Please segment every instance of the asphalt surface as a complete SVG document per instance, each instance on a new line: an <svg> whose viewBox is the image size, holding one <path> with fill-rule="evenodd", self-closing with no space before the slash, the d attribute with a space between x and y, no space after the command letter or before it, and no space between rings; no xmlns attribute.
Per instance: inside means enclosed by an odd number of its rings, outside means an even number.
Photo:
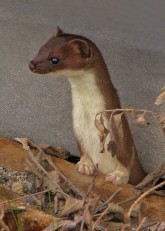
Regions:
<svg viewBox="0 0 165 231"><path fill-rule="evenodd" d="M71 111L71 102L70 87L67 81L63 78L43 78L42 76L31 73L28 67L28 63L35 55L39 47L55 32L57 24L66 32L80 34L86 36L95 42L101 50L110 71L112 80L119 93L123 107L127 107L153 109L156 96L159 94L160 90L165 84L165 0L117 0L92 0L88 1L78 0L47 0L0 0L0 126L0 134L10 138L19 137L29 137L37 142L58 145L63 145L69 149L72 154L78 155L72 128ZM133 133L140 158L144 167L148 171L158 168L161 162L165 160L165 145L164 138L157 125L147 129L137 129L133 128Z"/></svg>

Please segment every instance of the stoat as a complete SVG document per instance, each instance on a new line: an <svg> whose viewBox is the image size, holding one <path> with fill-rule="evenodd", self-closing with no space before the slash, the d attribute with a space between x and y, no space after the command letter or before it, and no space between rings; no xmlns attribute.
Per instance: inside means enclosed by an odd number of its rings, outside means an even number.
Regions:
<svg viewBox="0 0 165 231"><path fill-rule="evenodd" d="M80 154L80 160L77 164L78 172L88 175L93 175L97 165L99 171L106 174L106 179L116 184L128 183L137 184L144 178L145 173L139 162L134 144L127 121L124 117L123 122L124 141L125 155L121 157L114 155L106 148L104 153L100 153L100 142L97 129L95 125L95 115L99 112L109 109L115 109L120 108L120 102L117 92L112 83L105 63L101 53L95 44L85 37L78 35L64 33L58 26L56 35L54 35L40 48L38 53L34 59L30 62L29 67L34 73L45 74L50 74L53 76L62 75L66 76L71 86L73 110L72 109L73 122L73 126L78 147ZM108 118L104 118L105 122L108 127Z"/></svg>

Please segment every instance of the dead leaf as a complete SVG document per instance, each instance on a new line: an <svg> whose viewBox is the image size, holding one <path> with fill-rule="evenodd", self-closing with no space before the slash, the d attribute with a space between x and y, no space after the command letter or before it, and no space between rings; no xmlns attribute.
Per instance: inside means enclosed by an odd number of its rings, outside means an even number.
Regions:
<svg viewBox="0 0 165 231"><path fill-rule="evenodd" d="M111 204L113 205L111 206L109 211L116 213L119 213L124 214L124 209L120 206L112 202Z"/></svg>
<svg viewBox="0 0 165 231"><path fill-rule="evenodd" d="M151 123L148 123L144 117L144 114L140 114L136 116L135 124L141 127L146 127Z"/></svg>
<svg viewBox="0 0 165 231"><path fill-rule="evenodd" d="M111 152L112 156L113 157L114 157L117 151L116 145L114 141L112 140L111 139L107 145L107 150Z"/></svg>
<svg viewBox="0 0 165 231"><path fill-rule="evenodd" d="M26 171L30 171L31 172L35 175L40 179L42 178L43 174L44 173L40 173L42 172L37 168L36 169L36 165L34 164L35 163L30 160L26 159L25 165L25 169Z"/></svg>
<svg viewBox="0 0 165 231"><path fill-rule="evenodd" d="M126 115L124 116L128 117L132 115L134 111L133 109L129 109L123 113Z"/></svg>
<svg viewBox="0 0 165 231"><path fill-rule="evenodd" d="M165 135L165 114L161 114L157 116L157 118L160 123L160 125L161 125Z"/></svg>
<svg viewBox="0 0 165 231"><path fill-rule="evenodd" d="M96 119L95 120L95 125L99 132L99 136L101 137L104 136L104 127L103 123Z"/></svg>
<svg viewBox="0 0 165 231"><path fill-rule="evenodd" d="M28 139L29 138L14 138L14 140L22 144L23 145L23 149L28 150L29 150Z"/></svg>
<svg viewBox="0 0 165 231"><path fill-rule="evenodd" d="M63 159L67 159L68 158L70 153L69 152L69 151L62 146L55 147L51 145L47 144L40 144L39 146L43 149L46 154L52 155Z"/></svg>
<svg viewBox="0 0 165 231"><path fill-rule="evenodd" d="M159 225L158 230L159 231L164 231L165 229L165 222L164 221Z"/></svg>
<svg viewBox="0 0 165 231"><path fill-rule="evenodd" d="M160 178L164 175L165 175L165 162L163 163L162 163L158 170L155 171L150 173L144 178L142 182L141 182L137 185L136 186L137 189L142 189L153 182L155 179Z"/></svg>
<svg viewBox="0 0 165 231"><path fill-rule="evenodd" d="M45 175L42 180L42 183L41 190L45 190L46 189L50 190L50 191L55 193L57 190L57 188L55 184L54 185L54 181L58 184L60 183L60 177L58 172L54 170L53 171L49 171L49 173L48 171L49 177ZM52 178L53 180L51 180Z"/></svg>
<svg viewBox="0 0 165 231"><path fill-rule="evenodd" d="M108 228L111 228L106 230L108 231L108 230L112 231L116 231L121 230L123 223L121 222L108 222Z"/></svg>
<svg viewBox="0 0 165 231"><path fill-rule="evenodd" d="M157 116L158 119L160 123L165 124L165 114L161 114Z"/></svg>
<svg viewBox="0 0 165 231"><path fill-rule="evenodd" d="M66 201L64 208L61 213L60 216L62 217L74 212L79 210L82 209L84 202L83 200L80 200L72 198L67 198Z"/></svg>
<svg viewBox="0 0 165 231"><path fill-rule="evenodd" d="M63 225L62 226L60 230L63 231L73 231L71 230L75 231L79 231L80 229L80 221L82 220L79 221L65 220Z"/></svg>
<svg viewBox="0 0 165 231"><path fill-rule="evenodd" d="M95 125L98 130L99 134L97 135L99 135L100 143L100 153L104 153L105 149L104 148L105 141L108 133L109 131L105 128L104 123L104 121L102 115L101 116L100 121L96 119L95 120Z"/></svg>
<svg viewBox="0 0 165 231"><path fill-rule="evenodd" d="M61 228L65 222L64 220L59 220L57 217L56 219L55 217L54 222L51 223L48 227L43 230L44 231L55 231L60 229L58 228Z"/></svg>
<svg viewBox="0 0 165 231"><path fill-rule="evenodd" d="M122 121L123 111L122 113L114 114L111 115L110 119L111 135L112 139L114 142L116 147L116 151L115 154L119 156L123 156L123 152L125 151L123 140L123 134Z"/></svg>
<svg viewBox="0 0 165 231"><path fill-rule="evenodd" d="M156 99L155 103L156 105L160 105L165 102L165 91L161 93Z"/></svg>

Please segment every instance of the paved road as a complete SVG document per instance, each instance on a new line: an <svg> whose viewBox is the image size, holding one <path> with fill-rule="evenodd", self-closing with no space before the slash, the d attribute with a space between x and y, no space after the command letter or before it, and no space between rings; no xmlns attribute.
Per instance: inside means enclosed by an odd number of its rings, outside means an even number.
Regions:
<svg viewBox="0 0 165 231"><path fill-rule="evenodd" d="M92 0L88 1L78 0L47 0L49 1L41 0L0 0L0 79L0 109L0 134L10 137L30 137L39 142L50 143L56 145L62 144L69 148L73 154L77 154L77 151L72 130L71 115L71 98L69 85L65 79L59 78L43 78L30 72L28 68L28 63L36 53L41 44L47 40L54 32L57 25L60 25L64 31L74 33L85 35L94 41L100 48L104 56L112 77L114 83L120 94L123 107L131 107L152 109L155 98L159 93L160 88L165 85L165 0L117 0ZM140 157L146 170L150 171L158 166L163 159L165 150L164 143L164 138L156 127L148 130L132 129L139 152Z"/></svg>

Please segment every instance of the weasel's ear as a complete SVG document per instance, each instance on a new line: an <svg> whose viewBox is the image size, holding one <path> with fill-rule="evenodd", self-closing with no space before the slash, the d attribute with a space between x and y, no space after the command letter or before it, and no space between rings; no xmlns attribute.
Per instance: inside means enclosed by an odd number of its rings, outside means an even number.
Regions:
<svg viewBox="0 0 165 231"><path fill-rule="evenodd" d="M62 35L63 33L63 32L59 26L57 26L56 33L55 32L55 37L58 37Z"/></svg>
<svg viewBox="0 0 165 231"><path fill-rule="evenodd" d="M83 58L90 58L91 56L91 49L87 41L80 39L74 39L72 40L68 43L76 53L80 53Z"/></svg>

